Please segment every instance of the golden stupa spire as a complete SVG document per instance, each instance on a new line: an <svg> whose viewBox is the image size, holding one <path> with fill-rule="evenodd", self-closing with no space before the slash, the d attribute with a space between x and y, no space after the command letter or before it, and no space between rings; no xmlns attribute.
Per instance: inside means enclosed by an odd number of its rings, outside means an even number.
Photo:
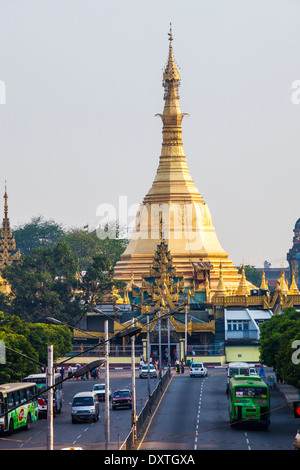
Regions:
<svg viewBox="0 0 300 470"><path fill-rule="evenodd" d="M1 232L0 245L0 269L7 265L11 265L13 261L19 260L21 256L20 249L15 253L16 247L16 243L11 230L10 226L10 222L8 216L8 198L6 184L5 182L4 205L4 216L2 224Z"/></svg>
<svg viewBox="0 0 300 470"><path fill-rule="evenodd" d="M268 290L268 284L265 278L265 272L263 269L262 275L262 279L260 287L261 290Z"/></svg>
<svg viewBox="0 0 300 470"><path fill-rule="evenodd" d="M214 295L217 297L220 296L224 296L228 295L228 293L224 283L222 271L222 263L220 263L220 272L219 281Z"/></svg>
<svg viewBox="0 0 300 470"><path fill-rule="evenodd" d="M175 62L173 48L174 38L171 26L168 36L169 42L167 63L163 71L162 83L164 90L164 102L163 111L160 115L162 122L162 141L158 167L151 187L146 194L137 213L135 227L126 249L115 266L115 279L130 283L131 273L134 272L136 285L141 286L143 281L143 277L147 276L158 245L163 239L167 243L175 266L184 276L186 286L190 286L194 280L194 262L198 263L200 258L209 263L213 266L210 279L210 288L213 295L219 283L219 266L221 261L224 279L227 289L232 291L237 289L240 279L240 275L225 251L219 242L212 220L208 205L204 200L191 177L188 167L182 139L182 121L185 114L181 112L179 101L179 89L181 82L179 68ZM210 176L213 176L213 167Z"/></svg>
<svg viewBox="0 0 300 470"><path fill-rule="evenodd" d="M293 269L292 278L292 282L290 288L288 292L289 295L299 295L300 293L295 280L295 272Z"/></svg>
<svg viewBox="0 0 300 470"><path fill-rule="evenodd" d="M279 287L282 293L287 294L288 292L288 287L285 278L285 274L283 269L282 268L281 273L279 280Z"/></svg>
<svg viewBox="0 0 300 470"><path fill-rule="evenodd" d="M243 263L242 268L242 273L240 283L237 290L236 289L235 295L250 295L250 290L246 279L245 272L245 268Z"/></svg>

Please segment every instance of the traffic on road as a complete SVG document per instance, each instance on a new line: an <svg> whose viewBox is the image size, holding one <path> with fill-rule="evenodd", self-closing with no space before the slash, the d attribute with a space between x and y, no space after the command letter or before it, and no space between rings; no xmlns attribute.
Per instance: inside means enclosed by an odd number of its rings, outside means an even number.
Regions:
<svg viewBox="0 0 300 470"><path fill-rule="evenodd" d="M190 371L187 367L184 373L177 374L173 370L171 380L158 406L154 412L149 427L139 438L139 450L233 450L291 450L299 447L299 427L293 415L276 388L269 389L268 416L269 424L265 428L246 421L237 426L231 426L232 399L231 392L226 393L227 376L225 368L211 368L208 373L191 379ZM105 400L98 400L96 385L105 384L105 378L87 380L73 379L66 381L63 385L63 405L60 413L54 416L54 450L72 447L86 450L105 449ZM110 429L109 448L117 451L131 429L132 405L131 370L116 370L110 372L111 399L109 403L110 419ZM12 433L5 433L0 436L0 450L46 449L47 435L47 420L42 416L24 431L20 428ZM254 410L257 401L265 400L265 388L260 385L256 391L252 385L246 384L241 380L236 386L235 400L245 400L245 413L251 416L258 416ZM148 397L148 387L149 381L141 379L137 373L136 378L136 413L140 413ZM158 378L154 378L150 381L151 391L155 388ZM253 381L250 374L248 381Z"/></svg>

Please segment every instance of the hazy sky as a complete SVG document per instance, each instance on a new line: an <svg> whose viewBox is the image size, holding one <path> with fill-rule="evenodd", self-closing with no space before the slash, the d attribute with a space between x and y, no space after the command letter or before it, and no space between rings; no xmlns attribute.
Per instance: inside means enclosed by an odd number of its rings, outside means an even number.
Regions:
<svg viewBox="0 0 300 470"><path fill-rule="evenodd" d="M180 110L191 115L183 120L183 142L192 178L209 207L220 243L235 264L253 264L260 267L266 259L276 266L286 265L286 253L292 247L293 228L299 216L300 134L300 104L292 102L293 82L300 80L300 0L35 0L0 0L0 80L5 86L5 104L0 104L0 152L1 164L0 195L7 179L10 218L13 226L27 222L37 215L63 223L65 227L97 224L96 207L105 203L118 207L118 196L127 196L128 206L141 202L151 186L157 169L162 139L162 122L155 114L163 111L162 71L167 61L169 23L172 22L174 56L181 70Z"/></svg>

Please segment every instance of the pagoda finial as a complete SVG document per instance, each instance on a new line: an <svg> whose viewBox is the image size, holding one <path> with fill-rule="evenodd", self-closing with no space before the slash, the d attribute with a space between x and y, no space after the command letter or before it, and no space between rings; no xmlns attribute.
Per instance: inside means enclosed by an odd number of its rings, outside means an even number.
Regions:
<svg viewBox="0 0 300 470"><path fill-rule="evenodd" d="M169 40L172 41L173 40L172 31L172 24L170 21L170 32L168 33L169 37Z"/></svg>
<svg viewBox="0 0 300 470"><path fill-rule="evenodd" d="M163 85L165 89L165 94L164 98L165 100L171 97L174 98L179 99L178 89L180 85L180 76L179 71L175 62L173 55L173 49L172 45L173 37L172 28L170 22L170 31L168 34L170 43L169 46L169 54L167 64L164 70L163 77Z"/></svg>
<svg viewBox="0 0 300 470"><path fill-rule="evenodd" d="M6 220L8 217L8 205L7 198L8 200L7 189L7 183L5 179L5 187L4 200L5 198L4 207L4 216Z"/></svg>

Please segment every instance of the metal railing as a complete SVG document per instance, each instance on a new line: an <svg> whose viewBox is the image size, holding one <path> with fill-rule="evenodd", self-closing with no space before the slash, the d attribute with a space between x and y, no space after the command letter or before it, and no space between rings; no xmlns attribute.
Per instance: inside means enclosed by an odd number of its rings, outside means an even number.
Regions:
<svg viewBox="0 0 300 470"><path fill-rule="evenodd" d="M254 340L258 340L259 338L259 330L255 329L251 329L246 330L227 330L226 334L226 338L227 340L232 339L237 339L235 340L241 339L246 340L244 339Z"/></svg>
<svg viewBox="0 0 300 470"><path fill-rule="evenodd" d="M171 375L170 369L167 369L162 377L158 382L156 387L151 394L145 404L143 408L139 414L137 418L136 425L136 431L137 439L149 417L154 410L160 397L170 381ZM129 433L120 447L119 450L132 450L135 444L134 437L133 429L132 427Z"/></svg>

